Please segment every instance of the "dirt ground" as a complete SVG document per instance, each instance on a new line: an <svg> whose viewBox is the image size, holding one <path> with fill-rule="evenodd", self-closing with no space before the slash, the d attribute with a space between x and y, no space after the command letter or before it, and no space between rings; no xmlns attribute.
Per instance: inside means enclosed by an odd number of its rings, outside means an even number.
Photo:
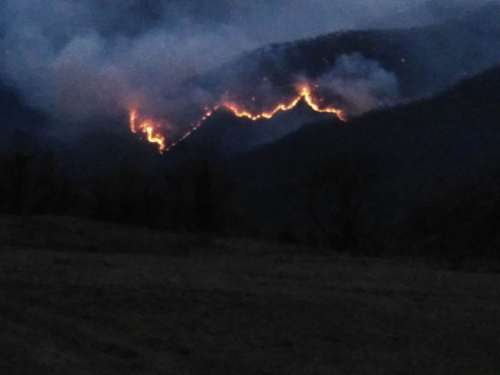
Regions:
<svg viewBox="0 0 500 375"><path fill-rule="evenodd" d="M476 375L500 373L500 274L453 272L413 262L353 258L335 255L289 254L272 246L244 242L219 244L219 252L201 248L190 251L188 246L159 237L167 255L147 251L152 240L133 242L130 238L145 234L95 223L72 223L70 229L66 221L47 224L46 220L18 223L15 235L11 221L4 218L0 223L0 295L0 374L29 374L232 374L317 374ZM44 224L43 233L71 231L67 238L83 238L86 233L99 233L101 247L80 241L77 248L69 241L66 249L62 240L53 250L54 238L31 235ZM136 252L104 251L118 234L136 245ZM183 245L183 252L171 247Z"/></svg>

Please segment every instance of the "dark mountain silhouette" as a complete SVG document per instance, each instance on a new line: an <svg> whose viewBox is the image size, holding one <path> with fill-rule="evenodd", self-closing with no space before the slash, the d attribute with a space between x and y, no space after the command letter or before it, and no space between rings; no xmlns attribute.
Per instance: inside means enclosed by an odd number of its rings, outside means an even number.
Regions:
<svg viewBox="0 0 500 375"><path fill-rule="evenodd" d="M470 153L481 146L484 153L489 145L495 146L496 141L489 136L500 131L500 105L500 65L486 71L457 85L434 98L422 100L403 106L371 113L347 123L333 119L314 124L309 124L299 131L273 144L260 147L242 158L254 160L258 157L269 161L270 153L290 155L290 163L297 163L294 159L295 152L286 152L287 148L299 150L304 149L324 150L328 151L336 143L343 148L356 144L367 152L383 150L390 154L402 152L408 153L419 149L413 146L426 145L421 150L432 158L437 153L444 155L447 147L457 147L457 152ZM457 144L461 139L464 144Z"/></svg>
<svg viewBox="0 0 500 375"><path fill-rule="evenodd" d="M256 228L267 228L269 235L282 232L291 220L295 226L303 225L304 214L296 194L289 194L289 186L310 186L308 195L316 195L317 202L324 202L333 190L324 190L320 183L315 183L314 175L335 165L340 175L357 169L362 171L368 160L375 161L377 178L372 181L367 188L372 196L370 220L380 230L392 231L396 226L406 224L410 214L416 207L427 204L430 210L436 201L444 200L461 188L472 185L482 178L495 172L500 164L500 83L500 65L454 87L432 99L418 101L408 105L372 113L348 123L332 120L306 125L300 130L272 144L260 147L233 162L233 173L237 174L241 190L237 195L237 203L242 205L241 211L254 213L247 216L256 220L251 224Z"/></svg>
<svg viewBox="0 0 500 375"><path fill-rule="evenodd" d="M377 61L384 70L396 74L400 88L399 102L405 103L434 95L465 79L500 63L500 50L495 46L500 45L500 27L497 21L500 17L500 6L493 4L482 8L478 11L461 13L454 19L439 24L418 28L407 29L352 31L339 32L301 41L271 45L246 54L206 76L196 78L196 82L217 95L227 91L231 92L231 97L240 98L242 103L250 105L249 98L258 97L261 92L263 79L278 92L291 93L298 77L317 78L333 68L337 59L343 55L360 54L366 59ZM324 116L318 116L303 106L291 114L285 114L271 121L255 123L230 116L220 115L207 121L199 131L187 141L186 148L212 145L227 153L247 152L257 145L271 142L299 129L303 123L321 120ZM436 5L436 12L445 12L442 8Z"/></svg>
<svg viewBox="0 0 500 375"><path fill-rule="evenodd" d="M7 147L13 140L18 133L27 133L41 135L45 131L48 124L48 120L44 114L26 105L18 94L10 88L0 83L0 127L2 130L2 135L0 138L0 149Z"/></svg>

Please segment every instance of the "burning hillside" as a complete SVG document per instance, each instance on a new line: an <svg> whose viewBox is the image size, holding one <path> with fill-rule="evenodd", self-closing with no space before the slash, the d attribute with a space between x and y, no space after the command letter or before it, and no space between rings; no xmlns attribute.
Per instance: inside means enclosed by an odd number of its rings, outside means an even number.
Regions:
<svg viewBox="0 0 500 375"><path fill-rule="evenodd" d="M132 132L137 133L142 133L150 143L157 144L160 152L167 151L188 137L203 124L204 121L216 111L223 108L229 111L237 117L241 118L245 118L255 121L262 119L270 119L280 112L292 110L303 99L313 111L320 113L329 113L337 115L343 121L345 117L342 111L329 104L325 104L326 99L318 94L319 85L302 84L297 87L295 96L289 100L277 103L270 109L259 112L255 112L249 109L244 105L235 102L228 99L223 99L219 104L212 108L206 110L205 114L196 123L191 125L188 131L178 139L168 140L162 131L169 126L167 122L159 120L155 120L142 116L136 108L130 109L130 127ZM256 101L254 96L251 101Z"/></svg>
<svg viewBox="0 0 500 375"><path fill-rule="evenodd" d="M500 57L498 19L500 6L483 8L476 5L454 17L431 17L426 5L413 15L423 14L424 22L416 17L402 21L398 10L398 23L403 22L404 27L396 26L390 20L377 26L365 19L350 24L345 12L354 2L262 2L246 6L240 1L209 2L199 6L191 2L157 0L150 2L116 0L112 5L92 0L48 0L44 2L7 0L0 3L0 83L17 91L25 103L47 115L51 136L74 139L95 128L114 127L126 112L130 114L130 128L165 151L190 134L219 108L248 120L270 119L277 113L288 111L300 102L316 111L351 117L376 109L429 96L496 63ZM274 129L282 126L292 132L302 125L281 123L279 117L273 120ZM363 8L371 16L379 14L381 7L367 4ZM351 15L353 19L361 15L357 6ZM270 130L268 139L276 135Z"/></svg>
<svg viewBox="0 0 500 375"><path fill-rule="evenodd" d="M376 108L393 104L398 100L399 86L395 74L384 70L377 61L366 59L359 53L340 57L329 71L315 79L300 77L293 78L294 82L288 89L274 84L266 77L259 79L260 84L246 89L236 81L228 83L229 89L224 91L215 99L216 95L212 93L206 95L213 104L198 100L192 101L189 107L185 98L176 100L184 106L183 110L174 109L177 120L170 119L168 115L150 116L147 111L138 106L129 107L131 131L141 135L150 142L158 145L160 152L167 151L188 137L219 109L225 109L238 118L244 118L254 121L272 119L276 114L292 110L302 101L315 112L333 114L344 121L350 116L356 116ZM196 113L199 107L203 108L199 116L189 123L182 121L185 117L182 112Z"/></svg>

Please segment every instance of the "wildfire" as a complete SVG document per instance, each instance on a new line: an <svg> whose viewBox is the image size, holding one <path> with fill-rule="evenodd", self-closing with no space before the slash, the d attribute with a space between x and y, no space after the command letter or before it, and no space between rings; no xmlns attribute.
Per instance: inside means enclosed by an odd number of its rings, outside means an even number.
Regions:
<svg viewBox="0 0 500 375"><path fill-rule="evenodd" d="M160 121L144 118L140 115L136 109L132 109L130 112L130 128L133 133L141 133L145 135L150 143L153 143L158 145L160 153L163 153L166 149L166 142L165 138L161 132L162 126Z"/></svg>
<svg viewBox="0 0 500 375"><path fill-rule="evenodd" d="M345 120L345 117L341 110L335 108L330 106L325 106L322 99L317 99L314 95L314 89L307 85L302 85L297 87L297 95L287 103L280 103L273 109L259 113L253 113L246 109L242 106L230 100L223 100L222 103L217 105L212 108L207 108L205 113L198 122L192 124L190 128L181 138L167 146L166 140L162 133L162 122L142 117L136 108L130 111L130 127L132 132L136 133L140 132L147 136L147 140L158 145L161 153L168 151L187 138L195 131L216 111L221 108L228 110L236 116L240 118L247 118L253 121L264 119L272 119L277 113L288 111L296 107L302 99L308 104L310 108L319 113L327 113L336 114L341 120Z"/></svg>
<svg viewBox="0 0 500 375"><path fill-rule="evenodd" d="M333 107L326 107L322 108L316 101L313 95L313 90L308 86L304 85L299 87L297 96L289 103L287 104L280 103L272 110L258 114L254 114L237 105L239 104L228 102L224 102L221 106L231 111L236 116L241 118L245 117L254 121L262 119L271 119L279 112L288 111L296 107L303 98L307 104L315 111L319 113L328 113L337 114L339 118L344 119L341 111Z"/></svg>

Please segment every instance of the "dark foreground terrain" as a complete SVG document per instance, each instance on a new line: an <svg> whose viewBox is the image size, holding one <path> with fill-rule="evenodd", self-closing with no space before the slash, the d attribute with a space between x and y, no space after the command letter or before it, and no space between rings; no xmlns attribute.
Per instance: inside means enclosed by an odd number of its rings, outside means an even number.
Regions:
<svg viewBox="0 0 500 375"><path fill-rule="evenodd" d="M2 374L274 374L419 374L498 374L500 370L500 276L494 273L454 272L408 260L379 260L313 253L310 249L281 247L234 240L217 241L209 250L192 239L144 230L70 219L0 217L0 366Z"/></svg>

